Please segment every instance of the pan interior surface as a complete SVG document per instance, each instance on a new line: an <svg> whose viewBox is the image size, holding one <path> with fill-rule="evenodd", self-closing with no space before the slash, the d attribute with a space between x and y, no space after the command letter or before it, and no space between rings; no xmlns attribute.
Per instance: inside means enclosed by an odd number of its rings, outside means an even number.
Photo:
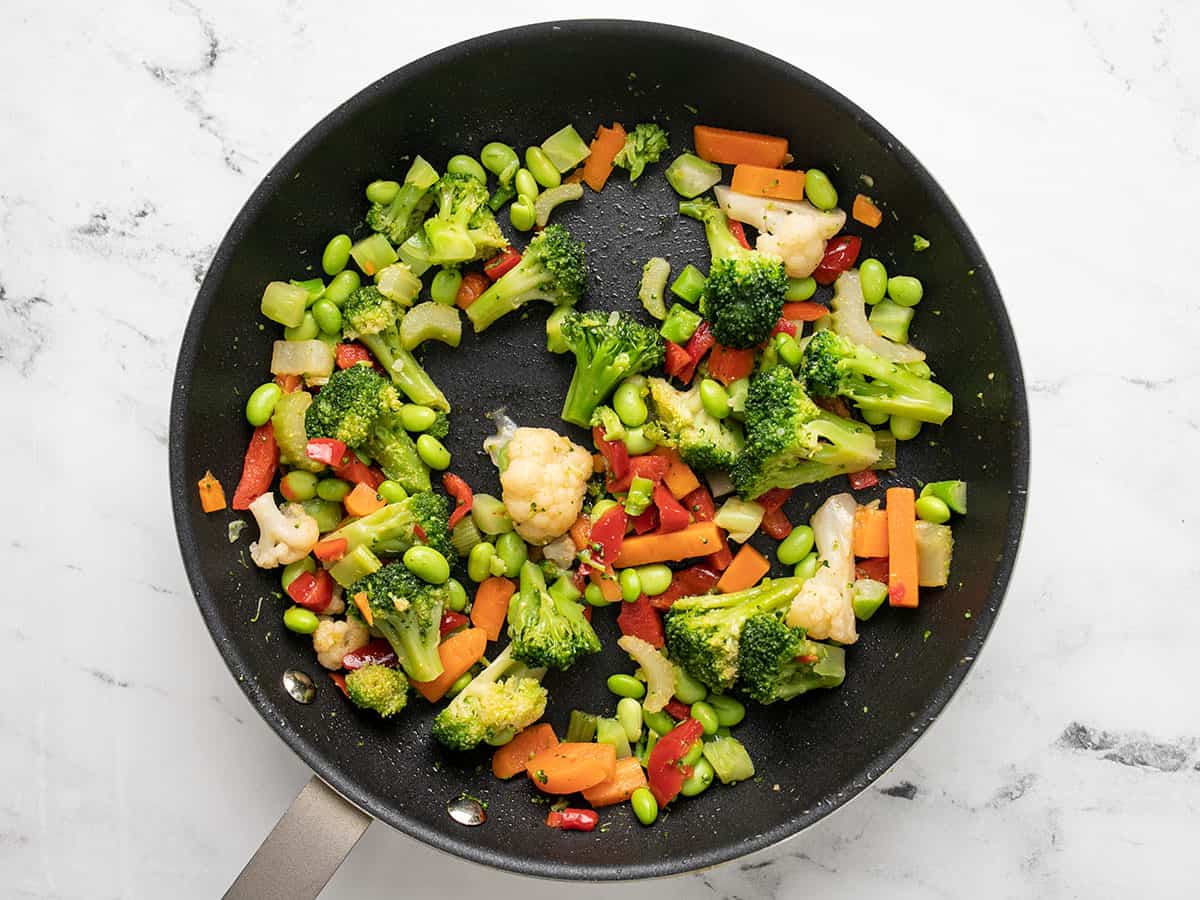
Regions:
<svg viewBox="0 0 1200 900"><path fill-rule="evenodd" d="M1019 360L997 287L971 234L931 177L881 126L827 86L775 58L710 35L640 22L574 22L531 26L478 38L415 62L372 85L321 122L292 149L252 195L216 254L189 321L177 371L171 421L171 486L184 560L204 618L235 677L266 720L313 769L348 799L390 825L436 847L478 862L539 876L576 879L656 877L709 866L767 846L816 822L882 774L919 736L956 690L991 627L1011 571L1023 518L1028 455L1027 416ZM798 164L830 173L846 210L859 189L882 203L886 221L875 232L851 222L846 230L865 236L864 254L922 279L926 291L911 333L957 401L952 419L900 448L900 468L857 497L863 503L890 486L956 477L970 481L971 515L957 520L951 587L925 592L918 610L885 610L861 628L842 688L751 711L737 731L759 773L751 784L713 787L696 799L678 801L668 820L647 830L622 806L602 813L605 830L567 835L547 827L528 783L495 781L485 752L464 756L444 752L428 735L431 708L417 699L394 724L354 711L325 678L306 639L282 628L277 572L258 571L247 560L253 526L236 545L227 541L228 514L204 516L195 500L195 484L209 467L231 491L249 432L239 400L265 379L276 327L258 317L258 300L267 281L318 275L320 251L329 237L362 222L364 185L375 178L401 178L407 157L420 153L440 167L449 156L500 139L522 149L572 122L584 135L599 123L652 121L671 131L671 151L633 187L618 169L603 193L560 208L554 216L589 246L590 286L582 307L640 310L636 295L642 265L651 255L706 266L707 252L700 225L675 213L677 199L661 175L667 161L691 145L691 126L698 122L787 136ZM485 414L502 405L521 423L561 429L584 440L557 417L573 360L545 352L544 306L535 305L450 349L434 344L422 360L452 404L452 469L479 490L499 494L495 472L479 447L492 428ZM603 653L547 680L552 700L546 717L561 732L571 708L610 714L616 699L604 688L606 675L634 669L616 644L615 614L596 611ZM824 498L847 487L841 479L797 490L786 509L793 523L805 521ZM465 792L488 803L487 825L466 829L448 817L445 805ZM305 669L318 683L316 702L302 707L285 694L280 675L289 668ZM914 233L930 240L930 250L913 253ZM773 541L758 545L773 560Z"/></svg>

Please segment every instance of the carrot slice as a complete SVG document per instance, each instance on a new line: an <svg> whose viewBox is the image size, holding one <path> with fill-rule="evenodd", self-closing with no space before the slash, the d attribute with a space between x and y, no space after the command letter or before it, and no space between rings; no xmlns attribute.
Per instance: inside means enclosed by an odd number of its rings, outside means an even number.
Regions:
<svg viewBox="0 0 1200 900"><path fill-rule="evenodd" d="M788 302L784 304L782 314L783 318L794 321L815 321L830 313L829 309L822 304L810 301Z"/></svg>
<svg viewBox="0 0 1200 900"><path fill-rule="evenodd" d="M588 516L581 514L569 530L569 534L577 551L587 546L590 538L590 521Z"/></svg>
<svg viewBox="0 0 1200 900"><path fill-rule="evenodd" d="M853 536L853 552L856 557L865 558L880 558L889 556L888 533L888 514L886 510L860 506L855 513Z"/></svg>
<svg viewBox="0 0 1200 900"><path fill-rule="evenodd" d="M440 644L438 649L443 669L442 674L428 682L412 682L413 687L429 702L435 702L443 697L450 687L477 662L481 659L486 650L487 634L480 628L467 628L451 635Z"/></svg>
<svg viewBox="0 0 1200 900"><path fill-rule="evenodd" d="M919 598L918 594L919 572L917 552L915 522L915 495L911 488L889 488L886 493L889 568L888 575L889 605L917 608Z"/></svg>
<svg viewBox="0 0 1200 900"><path fill-rule="evenodd" d="M621 550L613 564L622 568L656 562L678 561L711 554L719 551L723 545L720 530L712 521L694 522L686 528L669 534L650 534L638 536L628 536L624 539Z"/></svg>
<svg viewBox="0 0 1200 900"><path fill-rule="evenodd" d="M353 601L363 618L368 627L373 626L373 613L370 606L368 597L365 591L359 591L353 595Z"/></svg>
<svg viewBox="0 0 1200 900"><path fill-rule="evenodd" d="M225 509L227 505L223 489L220 483L211 471L207 470L198 484L198 490L201 507L204 513L208 513Z"/></svg>
<svg viewBox="0 0 1200 900"><path fill-rule="evenodd" d="M801 171L772 168L744 163L736 166L731 181L731 190L737 193L793 201L804 200L805 173Z"/></svg>
<svg viewBox="0 0 1200 900"><path fill-rule="evenodd" d="M547 723L541 723L529 727L518 733L509 743L498 748L492 756L492 771L497 778L506 779L524 771L529 760L545 749L556 746L559 742L551 725Z"/></svg>
<svg viewBox="0 0 1200 900"><path fill-rule="evenodd" d="M588 566L589 580L600 589L602 597L609 603L613 603L622 599L619 582L612 565L608 565L603 572Z"/></svg>
<svg viewBox="0 0 1200 900"><path fill-rule="evenodd" d="M783 164L788 152L788 141L784 138L757 133L696 125L693 133L696 152L701 158L711 162L737 165L742 163L777 169Z"/></svg>
<svg viewBox="0 0 1200 900"><path fill-rule="evenodd" d="M862 194L857 194L852 205L852 219L875 229L881 224L883 215L870 198Z"/></svg>
<svg viewBox="0 0 1200 900"><path fill-rule="evenodd" d="M750 588L769 572L770 564L762 555L749 544L744 544L735 556L717 584L717 589L723 593L730 593Z"/></svg>
<svg viewBox="0 0 1200 900"><path fill-rule="evenodd" d="M568 794L586 790L612 777L616 767L616 749L612 744L589 743L560 743L538 753L526 763L525 769L534 785L541 791L551 794Z"/></svg>
<svg viewBox="0 0 1200 900"><path fill-rule="evenodd" d="M361 517L376 511L386 505L386 501L376 493L376 489L365 483L359 482L354 488L344 499L343 503L346 511L349 515Z"/></svg>
<svg viewBox="0 0 1200 900"><path fill-rule="evenodd" d="M611 128L603 126L598 127L595 138L590 145L591 152L582 169L582 177L592 190L598 192L602 189L613 171L613 160L623 147L627 136L626 132L620 122L614 122Z"/></svg>
<svg viewBox="0 0 1200 900"><path fill-rule="evenodd" d="M644 771L636 758L632 756L616 760L616 765L613 775L604 781L582 791L583 798L593 807L601 807L625 802L629 800L635 790L648 784Z"/></svg>
<svg viewBox="0 0 1200 900"><path fill-rule="evenodd" d="M471 610L471 623L484 631L490 641L497 641L507 616L509 602L516 589L516 583L508 578L493 576L484 580L478 587Z"/></svg>
<svg viewBox="0 0 1200 900"><path fill-rule="evenodd" d="M668 460L669 466L663 482L674 498L680 500L701 486L698 478L689 466L682 459L675 449L664 447L660 447L652 451L652 455L661 456Z"/></svg>

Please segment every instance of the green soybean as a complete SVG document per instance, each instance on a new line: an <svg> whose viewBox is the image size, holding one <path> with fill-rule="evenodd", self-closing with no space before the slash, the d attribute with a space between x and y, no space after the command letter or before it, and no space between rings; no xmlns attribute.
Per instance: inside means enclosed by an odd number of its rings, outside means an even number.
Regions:
<svg viewBox="0 0 1200 900"><path fill-rule="evenodd" d="M342 328L342 315L339 307L327 298L321 298L314 303L311 312L321 332L334 335L340 336Z"/></svg>
<svg viewBox="0 0 1200 900"><path fill-rule="evenodd" d="M435 424L437 417L436 411L426 406L415 404L404 404L399 411L399 415L402 426L409 432L424 432Z"/></svg>
<svg viewBox="0 0 1200 900"><path fill-rule="evenodd" d="M627 696L618 701L616 712L616 718L624 730L627 738L632 743L638 741L641 736L643 728L641 705L637 698Z"/></svg>
<svg viewBox="0 0 1200 900"><path fill-rule="evenodd" d="M318 480L314 474L300 470L293 470L281 479L280 488L282 494L290 501L299 502L310 500L317 495Z"/></svg>
<svg viewBox="0 0 1200 900"><path fill-rule="evenodd" d="M341 503L327 501L318 497L301 503L305 512L316 520L321 534L336 529L345 514Z"/></svg>
<svg viewBox="0 0 1200 900"><path fill-rule="evenodd" d="M491 543L481 542L471 549L467 562L467 570L469 578L476 583L482 582L491 576L491 564L495 556L495 548Z"/></svg>
<svg viewBox="0 0 1200 900"><path fill-rule="evenodd" d="M891 300L902 307L912 307L917 305L923 297L923 286L920 280L912 276L899 275L890 277L887 281L887 293Z"/></svg>
<svg viewBox="0 0 1200 900"><path fill-rule="evenodd" d="M482 165L474 158L465 154L457 154L449 159L446 166L447 172L474 178L486 185L487 181L487 175Z"/></svg>
<svg viewBox="0 0 1200 900"><path fill-rule="evenodd" d="M523 232L531 230L536 223L536 212L533 201L524 195L520 195L510 206L509 213L510 222L515 229Z"/></svg>
<svg viewBox="0 0 1200 900"><path fill-rule="evenodd" d="M700 383L700 397L704 410L710 415L718 419L725 419L730 413L730 402L728 392L720 383L712 379L705 378Z"/></svg>
<svg viewBox="0 0 1200 900"><path fill-rule="evenodd" d="M649 453L655 449L657 445L645 435L642 427L627 429L625 437L623 441L628 451L632 455L641 455Z"/></svg>
<svg viewBox="0 0 1200 900"><path fill-rule="evenodd" d="M888 277L885 265L878 259L870 258L863 261L859 267L859 272L861 288L865 302L872 306L877 304L884 299L887 291Z"/></svg>
<svg viewBox="0 0 1200 900"><path fill-rule="evenodd" d="M661 736L665 735L675 728L675 722L669 715L664 712L651 713L643 707L642 715L644 724Z"/></svg>
<svg viewBox="0 0 1200 900"><path fill-rule="evenodd" d="M615 674L608 677L606 684L609 690L618 697L640 699L645 695L645 685L632 675L624 674Z"/></svg>
<svg viewBox="0 0 1200 900"><path fill-rule="evenodd" d="M815 574L819 565L819 561L818 554L814 551L805 556L794 568L793 573L794 577L801 578L806 580L812 578Z"/></svg>
<svg viewBox="0 0 1200 900"><path fill-rule="evenodd" d="M501 142L490 142L483 147L480 154L480 159L484 168L496 175L502 185L512 181L520 166L520 162L517 152L510 146Z"/></svg>
<svg viewBox="0 0 1200 900"><path fill-rule="evenodd" d="M514 532L507 532L496 537L496 554L504 563L506 576L512 578L518 577L522 565L528 559L528 551L527 546L522 538Z"/></svg>
<svg viewBox="0 0 1200 900"><path fill-rule="evenodd" d="M417 452L422 461L432 469L442 471L449 468L451 461L451 454L439 440L428 434L421 434L416 441Z"/></svg>
<svg viewBox="0 0 1200 900"><path fill-rule="evenodd" d="M605 598L599 586L593 583L588 583L585 588L584 595L585 602L594 607L604 607L610 605L609 601Z"/></svg>
<svg viewBox="0 0 1200 900"><path fill-rule="evenodd" d="M612 403L613 409L624 425L631 428L642 426L648 418L648 410L642 396L643 386L632 379L627 379L619 385L614 393Z"/></svg>
<svg viewBox="0 0 1200 900"><path fill-rule="evenodd" d="M450 687L447 691L445 697L452 698L463 691L473 678L472 673L468 671L459 677Z"/></svg>
<svg viewBox="0 0 1200 900"><path fill-rule="evenodd" d="M428 583L436 585L444 584L450 578L450 569L449 562L440 552L433 548L425 545L415 545L408 548L403 555L402 560L406 568Z"/></svg>
<svg viewBox="0 0 1200 900"><path fill-rule="evenodd" d="M816 291L817 285L814 278L810 276L802 278L788 278L788 288L785 294L785 301L792 302L799 302L806 301L812 297Z"/></svg>
<svg viewBox="0 0 1200 900"><path fill-rule="evenodd" d="M399 502L407 498L408 494L401 484L395 481L389 479L381 482L376 490L377 494L389 503L394 503Z"/></svg>
<svg viewBox="0 0 1200 900"><path fill-rule="evenodd" d="M664 564L656 563L642 566L637 569L642 593L648 596L657 596L663 593L670 587L673 577L673 571Z"/></svg>
<svg viewBox="0 0 1200 900"><path fill-rule="evenodd" d="M613 508L619 505L616 501L610 498L605 498L595 502L592 507L589 518L593 522L599 521L603 515Z"/></svg>
<svg viewBox="0 0 1200 900"><path fill-rule="evenodd" d="M720 727L730 728L736 726L745 718L746 712L745 706L735 698L723 695L713 695L708 698L708 703L715 711Z"/></svg>
<svg viewBox="0 0 1200 900"><path fill-rule="evenodd" d="M343 270L333 277L329 284L325 289L324 298L329 300L340 308L354 291L361 285L360 275L355 270Z"/></svg>
<svg viewBox="0 0 1200 900"><path fill-rule="evenodd" d="M513 522L503 502L494 496L487 494L475 494L471 511L472 519L481 532L487 535L496 536L513 530Z"/></svg>
<svg viewBox="0 0 1200 900"><path fill-rule="evenodd" d="M797 525L780 543L776 552L777 558L781 564L790 566L798 564L807 556L814 546L814 534L812 528L806 525Z"/></svg>
<svg viewBox="0 0 1200 900"><path fill-rule="evenodd" d="M700 722L704 730L704 734L709 735L715 734L720 725L718 718L714 709L710 704L704 701L699 701L692 704L690 708L691 717Z"/></svg>
<svg viewBox="0 0 1200 900"><path fill-rule="evenodd" d="M250 395L246 402L245 413L248 423L255 427L259 427L266 424L273 414L276 403L282 395L282 388L274 382L267 382L256 388Z"/></svg>
<svg viewBox="0 0 1200 900"><path fill-rule="evenodd" d="M322 268L325 274L332 276L336 275L345 269L350 257L350 249L352 245L352 239L347 234L338 234L329 240L322 254Z"/></svg>
<svg viewBox="0 0 1200 900"><path fill-rule="evenodd" d="M305 608L297 606L292 606L283 613L283 623L289 630L299 634L312 634L318 628L319 620L315 613Z"/></svg>
<svg viewBox="0 0 1200 900"><path fill-rule="evenodd" d="M443 267L437 272L432 281L430 289L431 296L435 303L447 306L453 306L456 301L458 292L464 279L462 273L457 267Z"/></svg>
<svg viewBox="0 0 1200 900"><path fill-rule="evenodd" d="M401 186L398 182L390 180L376 180L367 185L366 196L368 202L384 205L392 203L399 191ZM328 274L336 274L334 273L327 270Z"/></svg>
<svg viewBox="0 0 1200 900"><path fill-rule="evenodd" d="M889 429L894 437L899 441L905 441L913 439L921 432L922 423L918 420L900 416L892 415L889 421Z"/></svg>
<svg viewBox="0 0 1200 900"><path fill-rule="evenodd" d="M675 665L675 697L681 702L690 705L697 702L705 700L708 694L707 689L704 685L690 676L681 666Z"/></svg>
<svg viewBox="0 0 1200 900"><path fill-rule="evenodd" d="M885 424L890 418L889 413L871 410L860 410L863 420L868 424L875 426Z"/></svg>
<svg viewBox="0 0 1200 900"><path fill-rule="evenodd" d="M281 585L285 591L295 579L302 573L306 572L311 574L316 572L316 561L310 556L306 556L300 560L287 565L283 569L281 575Z"/></svg>
<svg viewBox="0 0 1200 900"><path fill-rule="evenodd" d="M447 607L454 612L461 612L467 607L468 597L465 588L457 579L451 578L446 582L447 594Z"/></svg>
<svg viewBox="0 0 1200 900"><path fill-rule="evenodd" d="M642 592L641 582L637 568L627 568L620 571L619 580L623 601L631 603L637 601Z"/></svg>
<svg viewBox="0 0 1200 900"><path fill-rule="evenodd" d="M703 741L695 741L684 755L680 758L680 762L686 766L693 766L698 762L702 755L703 751Z"/></svg>
<svg viewBox="0 0 1200 900"><path fill-rule="evenodd" d="M631 796L630 803L636 818L643 826L650 826L655 822L658 816L658 804L652 792L647 787L638 787Z"/></svg>
<svg viewBox="0 0 1200 900"><path fill-rule="evenodd" d="M810 203L818 209L826 211L834 209L838 202L838 194L831 181L825 173L817 169L808 169L805 176L804 192Z"/></svg>
<svg viewBox="0 0 1200 900"><path fill-rule="evenodd" d="M915 512L920 519L936 524L943 524L950 519L951 512L948 505L942 500L935 496L926 496L918 499L915 504Z"/></svg>
<svg viewBox="0 0 1200 900"><path fill-rule="evenodd" d="M338 478L327 478L320 480L316 486L316 493L322 500L341 503L354 487L349 482Z"/></svg>
<svg viewBox="0 0 1200 900"><path fill-rule="evenodd" d="M680 789L681 794L688 797L694 797L704 792L712 784L715 773L710 763L706 759L700 758L693 767L692 774L685 779Z"/></svg>
<svg viewBox="0 0 1200 900"><path fill-rule="evenodd" d="M528 199L532 208L532 203L537 197L540 192L539 185L531 172L525 168L520 168L516 174L514 184L519 196Z"/></svg>
<svg viewBox="0 0 1200 900"><path fill-rule="evenodd" d="M314 339L320 334L320 329L311 310L305 312L301 323L294 327L288 327L284 329L284 338L288 341L305 341Z"/></svg>
<svg viewBox="0 0 1200 900"><path fill-rule="evenodd" d="M543 150L537 146L529 146L525 152L525 161L526 167L540 186L544 188L553 188L561 184L561 175Z"/></svg>
<svg viewBox="0 0 1200 900"><path fill-rule="evenodd" d="M798 369L802 360L802 352L796 340L790 335L781 332L775 336L775 346L780 359L790 368L794 370Z"/></svg>

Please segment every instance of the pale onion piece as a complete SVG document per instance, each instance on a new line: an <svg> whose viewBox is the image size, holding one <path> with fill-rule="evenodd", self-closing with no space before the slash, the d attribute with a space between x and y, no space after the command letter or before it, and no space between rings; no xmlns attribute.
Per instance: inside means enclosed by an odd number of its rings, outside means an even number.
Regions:
<svg viewBox="0 0 1200 900"><path fill-rule="evenodd" d="M711 495L715 498L721 498L734 492L734 486L732 480L726 471L718 469L714 469L705 473L705 477L708 483Z"/></svg>
<svg viewBox="0 0 1200 900"><path fill-rule="evenodd" d="M918 584L922 587L944 587L948 582L954 542L950 526L918 520L915 527L918 558Z"/></svg>
<svg viewBox="0 0 1200 900"><path fill-rule="evenodd" d="M714 521L718 526L726 530L730 539L740 543L746 542L759 528L765 513L764 507L758 503L731 496L715 514Z"/></svg>
<svg viewBox="0 0 1200 900"><path fill-rule="evenodd" d="M641 668L647 679L647 693L641 704L647 712L654 713L660 712L667 705L675 691L675 673L672 664L655 648L643 639L632 635L624 635L618 641L618 646L626 652Z"/></svg>
<svg viewBox="0 0 1200 900"><path fill-rule="evenodd" d="M837 279L831 304L833 329L838 335L870 350L885 359L899 363L917 362L925 359L925 353L907 344L900 344L889 340L876 333L868 322L858 269L852 269L842 273Z"/></svg>
<svg viewBox="0 0 1200 900"><path fill-rule="evenodd" d="M507 416L505 407L501 407L486 415L493 421L496 428L496 433L486 438L483 444L483 448L495 466L502 471L507 467L503 452L506 448L518 426L511 418Z"/></svg>
<svg viewBox="0 0 1200 900"><path fill-rule="evenodd" d="M544 558L564 570L569 569L575 560L576 552L575 546L570 534L564 534L542 548Z"/></svg>
<svg viewBox="0 0 1200 900"><path fill-rule="evenodd" d="M334 366L334 351L329 345L319 339L303 341L290 341L280 340L274 342L270 370L273 375L302 375L309 379L328 378L332 373Z"/></svg>
<svg viewBox="0 0 1200 900"><path fill-rule="evenodd" d="M417 305L407 312L402 319L399 331L402 345L409 350L414 349L426 340L436 340L456 348L461 341L462 325L458 308L428 301Z"/></svg>

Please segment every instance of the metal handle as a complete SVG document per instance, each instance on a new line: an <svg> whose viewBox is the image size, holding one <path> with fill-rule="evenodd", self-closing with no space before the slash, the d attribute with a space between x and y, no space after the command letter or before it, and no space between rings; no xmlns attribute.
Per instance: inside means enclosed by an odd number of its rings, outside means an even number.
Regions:
<svg viewBox="0 0 1200 900"><path fill-rule="evenodd" d="M225 900L310 900L316 898L373 820L314 775L297 796L224 895Z"/></svg>

